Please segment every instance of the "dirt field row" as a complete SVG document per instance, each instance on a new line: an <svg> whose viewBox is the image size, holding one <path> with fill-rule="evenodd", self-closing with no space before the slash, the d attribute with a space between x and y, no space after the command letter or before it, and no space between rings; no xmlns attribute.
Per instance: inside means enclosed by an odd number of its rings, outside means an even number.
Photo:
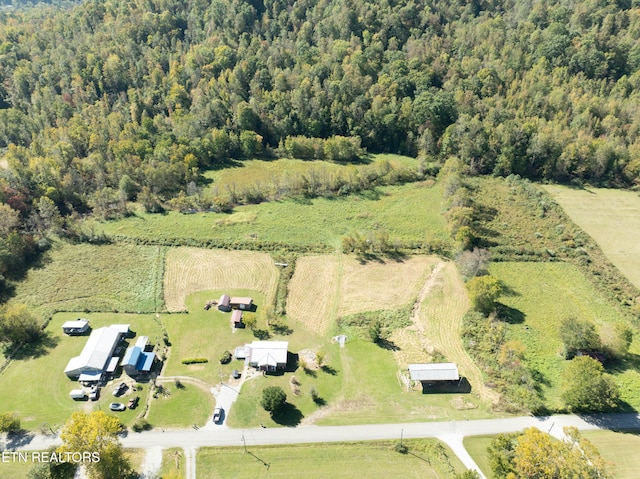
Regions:
<svg viewBox="0 0 640 479"><path fill-rule="evenodd" d="M261 292L268 298L272 298L276 289L278 274L277 270L270 256L264 253L249 251L210 250L193 248L173 248L167 252L164 281L164 294L167 311L181 311L185 309L185 299L188 294L199 291L218 289L249 289Z"/></svg>

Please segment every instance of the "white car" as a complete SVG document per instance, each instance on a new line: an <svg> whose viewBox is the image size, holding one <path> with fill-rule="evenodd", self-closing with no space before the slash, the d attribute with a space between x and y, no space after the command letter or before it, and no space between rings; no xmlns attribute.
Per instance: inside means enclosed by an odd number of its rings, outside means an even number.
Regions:
<svg viewBox="0 0 640 479"><path fill-rule="evenodd" d="M215 408L213 416L213 421L214 423L218 423L220 420L222 416L222 412L223 412L221 408Z"/></svg>
<svg viewBox="0 0 640 479"><path fill-rule="evenodd" d="M110 403L109 408L113 411L124 411L126 408L126 406L122 403Z"/></svg>

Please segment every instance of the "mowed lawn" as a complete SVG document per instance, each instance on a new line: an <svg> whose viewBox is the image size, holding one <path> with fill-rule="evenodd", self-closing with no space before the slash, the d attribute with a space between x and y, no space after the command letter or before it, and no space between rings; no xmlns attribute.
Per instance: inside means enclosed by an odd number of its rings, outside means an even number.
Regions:
<svg viewBox="0 0 640 479"><path fill-rule="evenodd" d="M85 311L103 311L150 312L163 309L162 292L162 279L165 248L154 246L139 246L123 244L115 245L101 245L54 243L52 249L44 254L40 265L29 270L25 279L17 284L15 294L11 301L24 303L33 308L39 308L48 310Z"/></svg>
<svg viewBox="0 0 640 479"><path fill-rule="evenodd" d="M536 376L545 397L545 403L551 409L562 409L561 395L560 377L567 363L562 354L563 349L559 334L559 325L562 320L571 316L591 321L600 326L606 323L620 321L624 318L617 308L606 300L586 279L576 267L567 263L525 263L505 262L491 264L490 272L505 284L509 291L498 300L511 309L511 323L508 328L508 338L522 341L526 347L526 362L528 367L538 372ZM629 369L616 371L617 380L626 385L622 390L622 399L635 407L640 407L640 373L636 370ZM636 353L637 339L631 349L632 353Z"/></svg>
<svg viewBox="0 0 640 479"><path fill-rule="evenodd" d="M404 441L415 454L401 454L393 450L394 442L375 442L273 446L253 447L248 443L248 454L241 448L202 448L198 450L196 471L199 479L230 478L243 478L252 479L266 477L291 478L343 478L366 477L377 478L381 477L404 478L450 478L456 473L464 472L465 468L449 448L443 444L446 457L441 459L435 455L414 448L426 448L439 442L435 440Z"/></svg>
<svg viewBox="0 0 640 479"><path fill-rule="evenodd" d="M598 450L603 458L614 465L613 471L615 479L638 479L640 468L640 439L640 431L618 432L598 430L600 431L585 431L580 434L590 441Z"/></svg>
<svg viewBox="0 0 640 479"><path fill-rule="evenodd" d="M268 426L306 424L337 425L383 423L452 419L467 419L484 418L492 416L474 395L466 394L424 394L419 391L408 391L398 377L400 370L391 351L364 340L351 340L341 349L336 343L320 347L326 355L327 369L307 374L300 367L294 372L255 378L244 383L242 391L229 416L229 425L233 427L255 427L261 422ZM287 401L290 405L280 417L272 418L259 404L263 388L269 386L281 386L287 393ZM294 395L290 383L293 374L301 384L299 396ZM321 404L314 403L309 392L313 386L322 400ZM289 348L293 352L300 351L294 346ZM461 403L467 409L457 409Z"/></svg>
<svg viewBox="0 0 640 479"><path fill-rule="evenodd" d="M159 341L161 337L160 328L151 315L135 315L104 313L83 314L73 313L61 313L55 315L45 330L48 336L43 345L22 351L18 356L23 358L14 360L0 375L0 412L16 412L21 419L23 428L33 429L46 424L50 426L62 425L74 411L107 410L108 404L115 400L111 394L115 383L124 380L133 384L124 374L101 390L99 401L74 401L69 396L70 390L79 388L78 383L69 379L64 373L64 369L71 358L80 354L89 336L80 336L70 337L63 334L61 327L63 322L80 317L88 318L94 329L111 324L122 323L131 324L131 329L139 335L148 335L151 342ZM126 424L130 424L141 410L127 410L117 416ZM147 387L142 391L134 394L141 395L141 405L146 398ZM130 388L126 396L134 393Z"/></svg>
<svg viewBox="0 0 640 479"><path fill-rule="evenodd" d="M441 214L441 185L406 184L408 185L382 187L373 192L331 199L319 198L311 200L301 200L291 199L237 207L232 214L208 213L183 214L175 212L164 214L150 214L142 213L117 221L102 223L101 227L108 234L122 234L127 236L153 240L168 238L191 238L199 240L248 241L262 241L296 245L318 245L339 248L341 236L355 232L365 233L380 230L387 231L391 239L409 242L422 242L434 239L445 243L449 241L446 224Z"/></svg>
<svg viewBox="0 0 640 479"><path fill-rule="evenodd" d="M233 361L225 366L218 362L225 350L233 353L236 347L242 346L256 339L249 328L233 329L230 322L231 314L219 311L215 306L206 311L203 306L210 300L218 300L223 292L231 296L247 296L252 297L257 308L256 313L258 320L257 329L265 330L264 313L264 296L256 291L235 289L204 291L189 295L186 302L188 313L183 313L160 315L171 342L171 350L163 372L163 376L190 376L212 386L228 378L234 369L242 369L241 361ZM205 358L209 362L196 364L182 364L182 360L190 358Z"/></svg>
<svg viewBox="0 0 640 479"><path fill-rule="evenodd" d="M596 241L606 256L636 287L640 288L640 198L637 192L621 190L594 188L579 189L556 185L548 185L543 188L559 203L570 218Z"/></svg>

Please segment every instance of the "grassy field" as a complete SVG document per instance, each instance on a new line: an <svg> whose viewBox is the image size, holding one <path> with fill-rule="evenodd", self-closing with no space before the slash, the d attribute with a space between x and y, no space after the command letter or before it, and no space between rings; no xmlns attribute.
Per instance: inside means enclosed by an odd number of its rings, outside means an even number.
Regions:
<svg viewBox="0 0 640 479"><path fill-rule="evenodd" d="M598 450L604 459L613 464L614 477L617 479L636 479L640 470L640 457L637 453L640 449L640 432L636 431L623 432L603 431L585 431L580 434L592 443Z"/></svg>
<svg viewBox="0 0 640 479"><path fill-rule="evenodd" d="M309 478L396 477L411 478L450 478L456 472L465 471L464 467L446 445L442 444L446 455L443 459L423 451L439 443L435 440L405 441L414 454L399 454L393 450L393 442L294 445L266 447L248 447L248 453L244 453L242 448L202 448L198 450L197 461L197 470L198 478L260 478L264 477L295 478L302 476Z"/></svg>
<svg viewBox="0 0 640 479"><path fill-rule="evenodd" d="M245 160L236 167L227 168L220 170L209 170L204 173L204 177L212 181L210 188L220 194L225 194L231 189L243 186L258 186L263 187L276 184L285 185L289 182L298 181L298 177L314 172L321 176L325 174L337 174L344 173L354 166L318 160L303 160L283 158L274 160ZM372 157L371 163L387 161L394 167L416 168L418 163L416 159L404 156L389 154L379 154Z"/></svg>
<svg viewBox="0 0 640 479"><path fill-rule="evenodd" d="M78 388L78 383L67 378L63 371L70 358L79 355L86 342L87 336L69 337L62 333L61 325L65 321L77 318L79 314L67 313L60 313L55 315L47 328L48 338L41 346L22 351L19 360L14 360L0 375L0 412L15 412L20 416L23 428L32 429L46 424L51 426L62 425L73 411L108 410L108 404L114 400L111 393L115 383L126 379L125 375L101 389L99 401L73 401L69 396L69 391ZM139 335L149 335L150 342L159 341L161 337L159 327L152 316L103 313L95 313L81 315L89 319L93 328L116 323L130 323L132 329ZM139 412L139 408L117 414L124 424L131 424ZM141 392L134 393L141 396L141 403L146 397L146 388ZM126 402L126 396L118 401ZM133 394L130 388L126 395Z"/></svg>
<svg viewBox="0 0 640 479"><path fill-rule="evenodd" d="M567 317L572 316L592 321L598 325L621 320L622 316L619 310L600 295L575 266L565 263L519 263L505 262L492 264L490 271L507 286L510 292L502 297L499 301L511 309L512 316L508 331L509 339L518 339L525 344L527 365L537 372L537 377L543 392L547 406L552 409L562 409L560 396L560 376L566 365L559 336L558 326L560 321ZM635 407L640 407L640 372L635 368L626 368L615 373L618 381L624 383L623 400ZM632 345L630 360L633 364L638 352L638 339Z"/></svg>
<svg viewBox="0 0 640 479"><path fill-rule="evenodd" d="M607 257L636 287L640 288L640 198L637 192L618 190L593 188L579 189L556 185L548 185L543 187L557 201L572 220L583 229L596 241Z"/></svg>
<svg viewBox="0 0 640 479"><path fill-rule="evenodd" d="M172 248L167 252L164 281L164 299L168 311L184 311L186 306L185 301L187 295L198 291L211 290L235 289L239 288L259 291L270 303L273 299L277 282L278 273L271 257L267 254L249 251L210 250L191 248Z"/></svg>
<svg viewBox="0 0 640 479"><path fill-rule="evenodd" d="M64 243L56 243L51 250L44 255L41 266L29 270L25 280L18 283L12 301L24 303L31 307L50 310L83 311L108 311L149 312L162 309L161 287L165 249L157 246L111 245L98 246L86 244L72 245Z"/></svg>
<svg viewBox="0 0 640 479"><path fill-rule="evenodd" d="M342 256L336 255L325 255L321 256L307 256L299 258L296 262L295 270L289 284L286 306L288 317L305 324L307 328L319 334L325 333L336 318L337 300L341 276L341 262Z"/></svg>
<svg viewBox="0 0 640 479"><path fill-rule="evenodd" d="M152 426L173 427L187 427L194 424L204 425L211 416L215 405L215 400L212 394L206 387L196 383L181 381L180 387L176 386L175 382L161 382L167 395L161 395L151 400L149 413L147 419Z"/></svg>
<svg viewBox="0 0 640 479"><path fill-rule="evenodd" d="M182 214L174 212L163 214L148 214L142 213L117 221L103 223L99 226L108 234L121 234L142 239L155 240L166 238L191 238L199 240L250 241L262 241L296 245L329 245L335 248L340 247L340 236L354 232L367 232L382 229L387 231L391 239L413 242L423 242L434 238L448 243L448 235L445 222L440 212L441 187L437 185L428 187L420 184L409 184L401 186L384 187L362 195L328 199L321 198L310 200L292 199L238 207L231 214L217 213Z"/></svg>

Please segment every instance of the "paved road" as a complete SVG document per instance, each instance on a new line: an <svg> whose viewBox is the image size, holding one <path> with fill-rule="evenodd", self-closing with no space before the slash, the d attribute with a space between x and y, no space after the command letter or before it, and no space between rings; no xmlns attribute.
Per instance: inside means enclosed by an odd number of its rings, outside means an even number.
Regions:
<svg viewBox="0 0 640 479"><path fill-rule="evenodd" d="M609 414L588 416L560 415L541 417L516 417L496 419L415 423L339 426L301 426L294 428L250 428L246 429L210 428L171 430L155 430L138 433L130 433L121 439L123 447L147 449L157 447L167 448L172 447L243 446L243 435L247 445L267 445L392 439L399 439L401 434L405 439L434 437L439 438L449 438L520 431L528 427L534 426L557 437L561 437L563 426L574 426L582 430L605 429L640 429L640 414ZM0 437L0 447L14 450L42 450L52 445L60 444L56 436L30 435L16 439L8 439L5 435Z"/></svg>

